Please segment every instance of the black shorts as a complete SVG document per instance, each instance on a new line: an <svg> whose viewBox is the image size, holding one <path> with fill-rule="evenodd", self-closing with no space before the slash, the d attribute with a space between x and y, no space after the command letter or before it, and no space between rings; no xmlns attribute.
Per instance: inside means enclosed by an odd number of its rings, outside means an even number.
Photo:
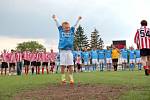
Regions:
<svg viewBox="0 0 150 100"><path fill-rule="evenodd" d="M32 61L34 62L31 62L31 66L36 66L36 61Z"/></svg>
<svg viewBox="0 0 150 100"><path fill-rule="evenodd" d="M36 66L39 66L37 67L41 66L41 62L36 62Z"/></svg>
<svg viewBox="0 0 150 100"><path fill-rule="evenodd" d="M9 67L17 66L15 64L15 63L9 63Z"/></svg>
<svg viewBox="0 0 150 100"><path fill-rule="evenodd" d="M30 65L30 61L26 60L24 60L24 65L30 66L28 65Z"/></svg>
<svg viewBox="0 0 150 100"><path fill-rule="evenodd" d="M1 68L8 68L8 63L6 62L2 62Z"/></svg>
<svg viewBox="0 0 150 100"><path fill-rule="evenodd" d="M50 62L50 66L55 66L55 62Z"/></svg>
<svg viewBox="0 0 150 100"><path fill-rule="evenodd" d="M81 64L78 64L77 62L77 66L78 70L81 69Z"/></svg>
<svg viewBox="0 0 150 100"><path fill-rule="evenodd" d="M118 62L118 59L112 59L112 62Z"/></svg>
<svg viewBox="0 0 150 100"><path fill-rule="evenodd" d="M48 62L44 62L43 61L42 66L48 66Z"/></svg>
<svg viewBox="0 0 150 100"><path fill-rule="evenodd" d="M150 56L150 49L140 49L140 55L143 56Z"/></svg>

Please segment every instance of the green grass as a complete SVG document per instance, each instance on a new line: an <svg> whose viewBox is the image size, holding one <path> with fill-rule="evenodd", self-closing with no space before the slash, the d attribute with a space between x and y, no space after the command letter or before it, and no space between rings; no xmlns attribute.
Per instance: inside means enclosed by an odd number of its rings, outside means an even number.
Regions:
<svg viewBox="0 0 150 100"><path fill-rule="evenodd" d="M133 72L125 71L120 71L116 72L94 72L88 73L90 72L85 73L81 73L79 74L75 73L74 76L76 84L78 84L78 82L81 82L81 84L94 84L111 85L122 85L129 87L129 91L126 91L121 97L120 95L120 100L150 100L150 76L146 76L145 77L144 72L135 71ZM34 89L40 86L40 87L44 87L50 84L59 84L60 82L60 74L53 74L49 75L42 75L18 76L0 76L0 100L11 100L12 96L21 91L27 90L30 89Z"/></svg>

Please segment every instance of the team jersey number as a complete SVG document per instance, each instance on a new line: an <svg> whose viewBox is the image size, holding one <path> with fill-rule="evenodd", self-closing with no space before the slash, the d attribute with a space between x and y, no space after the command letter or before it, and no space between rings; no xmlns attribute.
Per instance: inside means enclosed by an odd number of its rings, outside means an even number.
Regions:
<svg viewBox="0 0 150 100"><path fill-rule="evenodd" d="M140 30L140 36L143 37L149 37L150 39L150 31L149 30L145 32L145 30Z"/></svg>

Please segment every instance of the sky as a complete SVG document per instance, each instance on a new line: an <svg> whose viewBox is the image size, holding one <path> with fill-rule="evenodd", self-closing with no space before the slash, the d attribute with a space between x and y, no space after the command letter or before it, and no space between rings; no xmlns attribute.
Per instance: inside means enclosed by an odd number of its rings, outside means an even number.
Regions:
<svg viewBox="0 0 150 100"><path fill-rule="evenodd" d="M59 19L59 23L62 23L64 21L69 21L71 25L74 25L78 17L78 16L82 16L82 21L81 19L80 24L84 29L85 34L90 38L91 32L96 28L104 41L105 46L111 44L113 40L127 40L127 47L131 46L135 46L133 40L136 31L140 26L140 20L146 19L150 23L150 15L149 11L150 7L150 0L0 0L0 50L4 49L8 49L15 48L17 44L26 41L35 40L42 44L49 50L52 48L56 51L58 51L57 47L59 37L57 28L54 21L51 17L53 14L57 15Z"/></svg>

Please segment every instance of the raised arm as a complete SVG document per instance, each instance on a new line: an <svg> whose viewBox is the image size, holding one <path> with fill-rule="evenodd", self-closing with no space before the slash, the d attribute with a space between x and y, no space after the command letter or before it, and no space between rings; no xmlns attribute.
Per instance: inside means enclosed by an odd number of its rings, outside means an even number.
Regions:
<svg viewBox="0 0 150 100"><path fill-rule="evenodd" d="M61 26L60 25L58 21L58 19L56 15L53 15L52 17L56 23L57 27Z"/></svg>
<svg viewBox="0 0 150 100"><path fill-rule="evenodd" d="M77 21L76 22L74 26L76 28L79 22L82 18L83 17L79 16Z"/></svg>

